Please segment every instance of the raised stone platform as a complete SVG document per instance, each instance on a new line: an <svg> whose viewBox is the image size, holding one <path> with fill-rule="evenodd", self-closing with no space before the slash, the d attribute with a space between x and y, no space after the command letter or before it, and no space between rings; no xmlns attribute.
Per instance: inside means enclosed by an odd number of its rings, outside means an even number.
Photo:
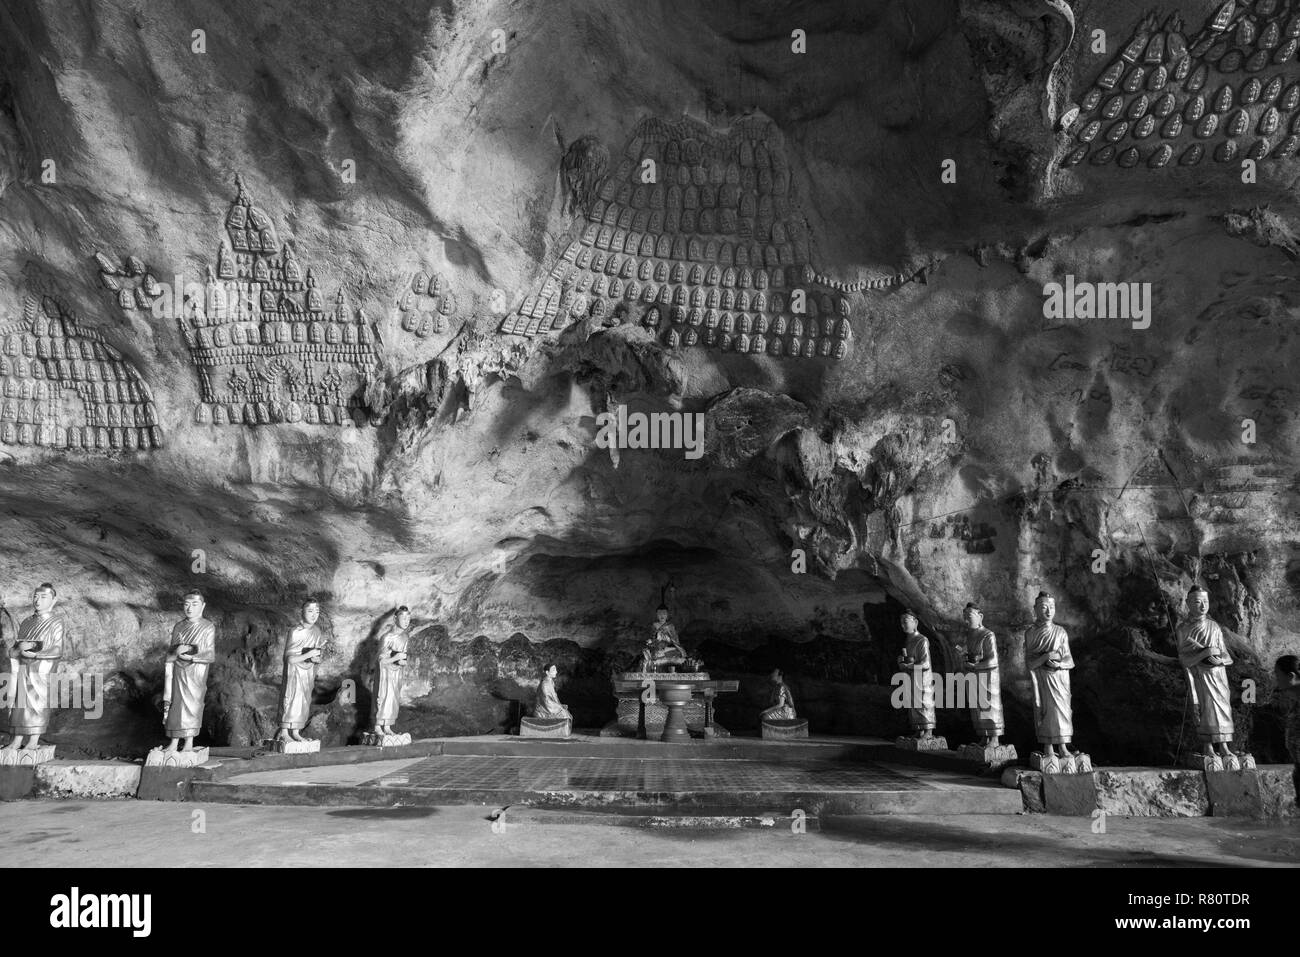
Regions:
<svg viewBox="0 0 1300 957"><path fill-rule="evenodd" d="M792 739L808 739L808 721L804 719L764 719L761 723L761 735L763 739L787 740Z"/></svg>
<svg viewBox="0 0 1300 957"><path fill-rule="evenodd" d="M209 748L205 747L184 750L167 751L160 746L151 750L146 757L145 767L193 767L207 763L209 759Z"/></svg>
<svg viewBox="0 0 1300 957"><path fill-rule="evenodd" d="M921 739L911 736L901 736L895 739L895 746L905 751L948 751L946 737L935 735L929 738Z"/></svg>
<svg viewBox="0 0 1300 957"><path fill-rule="evenodd" d="M528 716L521 718L519 733L521 737L569 738L572 732L572 723L570 719L564 718L540 718Z"/></svg>
<svg viewBox="0 0 1300 957"><path fill-rule="evenodd" d="M380 734L373 732L363 732L360 738L360 743L364 746L386 748L406 746L412 744L412 739L410 733L404 733L389 735Z"/></svg>

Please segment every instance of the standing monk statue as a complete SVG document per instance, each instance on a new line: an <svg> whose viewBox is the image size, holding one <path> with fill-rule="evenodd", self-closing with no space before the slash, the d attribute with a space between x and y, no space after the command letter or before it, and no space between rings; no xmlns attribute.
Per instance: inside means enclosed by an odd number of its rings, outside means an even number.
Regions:
<svg viewBox="0 0 1300 957"><path fill-rule="evenodd" d="M933 672L928 639L918 631L918 617L910 610L905 610L900 617L900 624L904 637L903 650L897 660L899 667L909 676L912 697L909 709L909 723L917 741L929 741L933 739L936 725L935 694L932 679Z"/></svg>
<svg viewBox="0 0 1300 957"><path fill-rule="evenodd" d="M306 741L300 733L308 723L315 680L316 665L323 656L323 636L317 624L320 614L319 602L308 599L301 607L301 622L293 628L286 643L284 658L284 676L277 741Z"/></svg>
<svg viewBox="0 0 1300 957"><path fill-rule="evenodd" d="M404 605L397 609L394 620L387 625L378 637L377 661L374 694L375 704L374 734L387 736L396 734L392 726L397 719L400 708L400 695L403 682L404 668L408 659L407 649L411 622L410 609Z"/></svg>
<svg viewBox="0 0 1300 957"><path fill-rule="evenodd" d="M1035 622L1025 631L1024 642L1026 666L1030 672L1034 689L1034 718L1037 738L1043 747L1043 760L1054 757L1067 758L1071 756L1068 746L1073 737L1070 671L1074 666L1067 631L1054 623L1055 599L1045 591L1039 593L1035 601Z"/></svg>
<svg viewBox="0 0 1300 957"><path fill-rule="evenodd" d="M985 747L999 747L999 740L1004 731L1004 721L1000 690L1000 672L995 633L983 626L983 613L973 602L966 605L963 614L964 623L967 629L966 668L977 676L975 692L976 700L970 710L973 725L980 744Z"/></svg>
<svg viewBox="0 0 1300 957"><path fill-rule="evenodd" d="M1196 585L1187 594L1188 619L1180 623L1176 629L1179 660L1187 674L1193 703L1198 712L1198 736L1207 757L1232 758L1233 754L1229 747L1234 731L1227 666L1232 664L1221 628L1208 616L1209 594L1203 587Z"/></svg>
<svg viewBox="0 0 1300 957"><path fill-rule="evenodd" d="M194 738L201 732L209 667L215 660L215 625L203 617L205 602L201 592L189 591L183 598L183 619L173 626L171 642L164 666L164 728L170 740L163 752L188 751L193 749Z"/></svg>
<svg viewBox="0 0 1300 957"><path fill-rule="evenodd" d="M22 622L14 643L8 648L15 700L10 712L9 730L13 737L4 750L37 750L40 746L40 737L47 730L51 713L57 703L54 699L55 684L53 679L55 664L62 656L66 634L66 618L55 610L58 594L50 583L41 583L33 593L34 614Z"/></svg>

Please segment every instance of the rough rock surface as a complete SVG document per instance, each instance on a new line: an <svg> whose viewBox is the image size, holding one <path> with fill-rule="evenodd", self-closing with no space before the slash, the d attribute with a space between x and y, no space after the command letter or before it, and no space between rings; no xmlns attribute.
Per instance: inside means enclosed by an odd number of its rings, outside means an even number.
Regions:
<svg viewBox="0 0 1300 957"><path fill-rule="evenodd" d="M253 744L273 731L281 647L302 596L321 595L329 638L312 728L331 742L353 738L369 705L369 657L381 616L405 602L417 618L401 731L475 733L511 726L549 660L579 727L598 727L613 714L607 675L634 657L664 586L687 648L743 687L718 709L723 725L756 730L766 671L779 665L814 732L895 735L905 720L887 704L901 607L916 608L940 669L953 667L961 606L977 598L1000 642L1009 742L1029 754L1031 694L1020 648L1033 594L1048 587L1074 643L1077 742L1100 763L1168 763L1195 743L1170 629L1190 582L1205 579L1236 662L1239 735L1262 760L1283 760L1280 721L1267 702L1269 661L1300 646L1300 441L1295 384L1294 159L1262 159L1255 184L1210 157L1196 167L1061 166L1078 131L1056 129L1140 27L1146 8L1096 3L888 0L849 3L475 2L153 5L25 1L0 5L0 319L18 332L68 316L66 340L111 346L144 421L135 432L155 448L94 450L45 447L18 426L0 448L4 596L17 614L37 581L57 582L74 636L65 667L107 676L104 718L60 711L50 737L65 752L140 755L160 739L161 658L183 589L203 587L219 632L203 740ZM546 332L504 334L576 240L638 122L687 115L723 137L751 122L772 125L816 287L850 307L845 358L767 356L671 345L628 313L584 312ZM217 350L183 334L194 307L141 308L143 271L170 286L219 266L238 175L280 244L288 242L331 313L342 290L342 336L373 325L375 365L358 358L335 389L343 424L312 424L296 403L238 409L264 424L216 424L196 359ZM617 463L593 442L598 414L619 405L706 416L706 454L624 448ZM1044 318L1044 286L1070 274L1082 281L1153 283L1152 322ZM1218 4L1176 3L1191 38ZM941 711L939 734L971 740L964 713ZM266 387L308 388L267 362ZM806 30L808 52L791 52L793 29ZM1261 74L1300 78L1295 61ZM1090 46L1096 28L1110 37L1105 55Z"/></svg>

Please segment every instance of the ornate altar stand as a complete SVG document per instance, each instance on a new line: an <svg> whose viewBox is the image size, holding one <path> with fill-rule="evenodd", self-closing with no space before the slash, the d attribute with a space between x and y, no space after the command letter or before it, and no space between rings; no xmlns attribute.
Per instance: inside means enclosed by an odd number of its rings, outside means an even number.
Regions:
<svg viewBox="0 0 1300 957"><path fill-rule="evenodd" d="M714 701L718 693L738 692L739 681L712 680L707 672L624 672L613 675L612 684L617 703L616 719L602 728L601 735L659 739L667 742L686 741L692 736L708 738L729 736L729 732L713 721Z"/></svg>

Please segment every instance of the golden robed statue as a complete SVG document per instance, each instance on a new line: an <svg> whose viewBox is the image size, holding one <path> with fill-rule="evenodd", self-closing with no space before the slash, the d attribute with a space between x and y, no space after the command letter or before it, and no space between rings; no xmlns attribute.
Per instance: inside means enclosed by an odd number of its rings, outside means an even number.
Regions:
<svg viewBox="0 0 1300 957"><path fill-rule="evenodd" d="M397 719L400 708L400 696L408 654L407 650L411 617L410 609L404 605L398 608L393 622L389 623L379 635L374 691L375 709L374 734L395 735L392 725Z"/></svg>
<svg viewBox="0 0 1300 957"><path fill-rule="evenodd" d="M36 588L33 595L35 613L22 622L15 640L6 650L13 682L11 693L15 699L9 715L9 730L13 737L5 750L34 750L40 747L40 737L48 728L52 710L56 707L54 671L57 661L62 657L67 630L65 617L55 610L58 594L50 583L43 583Z"/></svg>
<svg viewBox="0 0 1300 957"><path fill-rule="evenodd" d="M1193 703L1198 713L1198 735L1207 756L1213 756L1216 751L1225 758L1232 755L1229 745L1235 735L1227 668L1233 661L1228 652L1222 630L1208 615L1209 596L1206 590L1198 585L1189 590L1186 599L1190 617L1176 627L1179 661L1187 673Z"/></svg>
<svg viewBox="0 0 1300 957"><path fill-rule="evenodd" d="M1046 592L1040 592L1035 602L1036 622L1025 631L1024 642L1026 665L1032 676L1035 697L1034 716L1037 738L1043 746L1043 755L1050 755L1059 751L1060 757L1069 757L1068 745L1073 738L1070 676L1069 672L1074 666L1067 631L1054 623L1055 599Z"/></svg>
<svg viewBox="0 0 1300 957"><path fill-rule="evenodd" d="M215 625L203 617L205 602L201 593L192 590L183 597L183 619L173 626L169 650L164 663L164 728L170 739L164 751L168 752L192 750L194 738L201 732L209 667L215 660Z"/></svg>
<svg viewBox="0 0 1300 957"><path fill-rule="evenodd" d="M302 605L300 623L293 628L286 643L284 658L283 686L280 707L278 740L307 741L300 733L310 719L310 708L315 681L316 665L323 656L323 636L317 624L320 613L319 602L309 600Z"/></svg>

